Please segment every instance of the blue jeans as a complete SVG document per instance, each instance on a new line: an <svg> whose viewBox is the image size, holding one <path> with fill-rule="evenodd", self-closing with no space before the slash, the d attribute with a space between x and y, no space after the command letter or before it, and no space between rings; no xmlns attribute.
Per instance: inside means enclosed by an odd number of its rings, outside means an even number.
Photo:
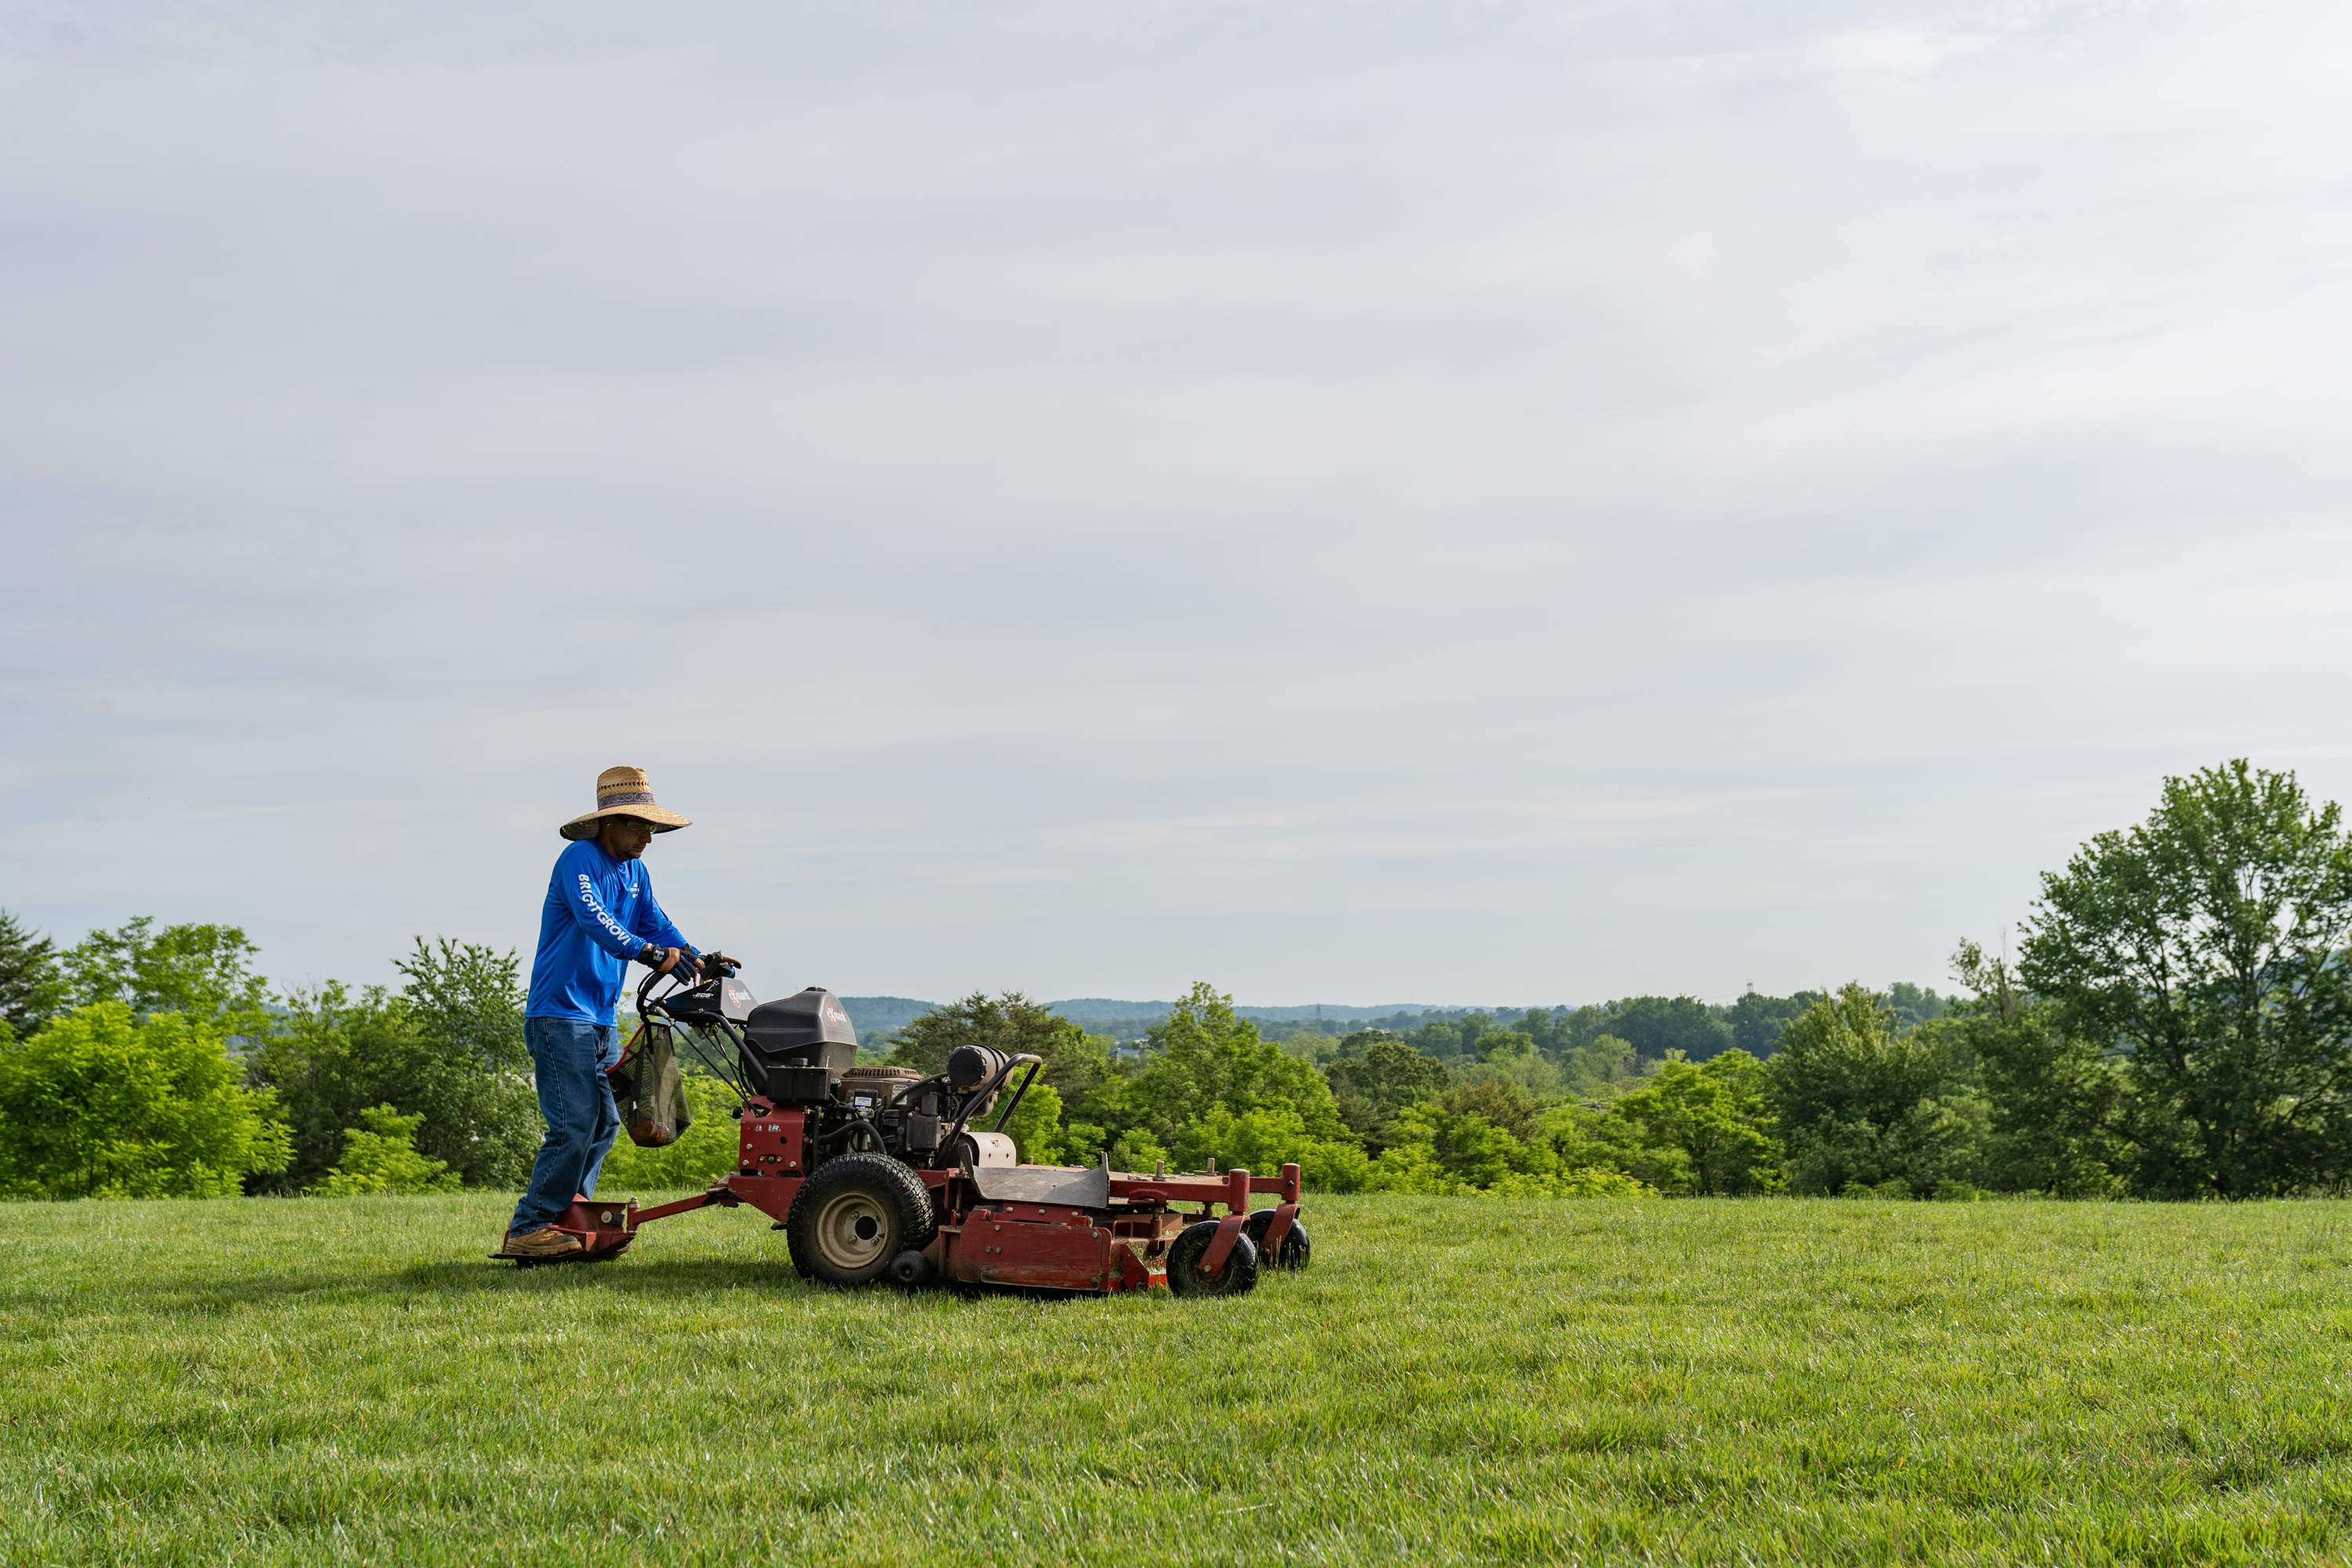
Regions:
<svg viewBox="0 0 2352 1568"><path fill-rule="evenodd" d="M604 1069L617 1062L618 1049L614 1026L535 1016L526 1019L526 1038L532 1056L538 1099L547 1127L527 1188L516 1210L509 1231L521 1234L559 1220L577 1194L593 1197L600 1169L620 1127L620 1117Z"/></svg>

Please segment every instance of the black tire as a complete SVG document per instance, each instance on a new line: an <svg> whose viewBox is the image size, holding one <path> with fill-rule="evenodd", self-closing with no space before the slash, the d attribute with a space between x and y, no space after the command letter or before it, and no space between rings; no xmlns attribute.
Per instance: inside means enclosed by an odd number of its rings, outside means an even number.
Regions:
<svg viewBox="0 0 2352 1568"><path fill-rule="evenodd" d="M1166 1269L1170 1289L1177 1296L1239 1296L1255 1289L1260 1272L1257 1247L1245 1230L1237 1237L1220 1273L1213 1277L1202 1272L1201 1260L1220 1227L1217 1220L1203 1220L1187 1227L1169 1248Z"/></svg>
<svg viewBox="0 0 2352 1568"><path fill-rule="evenodd" d="M830 1160L802 1185L785 1225L791 1257L801 1275L839 1285L863 1285L883 1275L900 1253L925 1248L937 1234L936 1213L929 1190L912 1170L886 1155L859 1152Z"/></svg>
<svg viewBox="0 0 2352 1568"><path fill-rule="evenodd" d="M911 1288L926 1284L931 1279L934 1270L927 1254L917 1249L900 1252L889 1267L890 1277L899 1285Z"/></svg>
<svg viewBox="0 0 2352 1568"><path fill-rule="evenodd" d="M1272 1226L1275 1211L1269 1208L1254 1211L1245 1222L1244 1231L1257 1246L1262 1264L1270 1262L1272 1267L1289 1271L1305 1270L1311 1259L1311 1241L1300 1218L1295 1215L1281 1245L1279 1255L1269 1259L1265 1256L1265 1237Z"/></svg>

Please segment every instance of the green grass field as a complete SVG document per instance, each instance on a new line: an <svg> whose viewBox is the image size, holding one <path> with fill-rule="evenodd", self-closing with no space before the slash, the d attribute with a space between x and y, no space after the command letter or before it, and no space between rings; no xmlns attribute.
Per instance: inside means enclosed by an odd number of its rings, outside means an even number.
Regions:
<svg viewBox="0 0 2352 1568"><path fill-rule="evenodd" d="M1312 1205L1317 1266L1234 1301L1023 1299L816 1289L792 1275L780 1237L747 1210L662 1221L620 1262L520 1272L486 1261L507 1201L465 1197L0 1205L0 1547L8 1562L824 1563L2067 1562L2336 1561L2352 1553L2352 1210L2335 1203L2199 1206L1328 1199Z"/></svg>

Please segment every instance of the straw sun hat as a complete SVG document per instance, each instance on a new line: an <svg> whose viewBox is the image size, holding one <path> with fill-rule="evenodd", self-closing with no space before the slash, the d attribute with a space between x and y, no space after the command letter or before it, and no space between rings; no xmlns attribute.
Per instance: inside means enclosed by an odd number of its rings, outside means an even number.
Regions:
<svg viewBox="0 0 2352 1568"><path fill-rule="evenodd" d="M597 808L563 824L558 831L564 839L576 840L594 837L600 830L601 818L620 816L633 816L652 824L658 834L690 825L690 819L656 805L646 772L640 767L616 766L605 770L597 777Z"/></svg>

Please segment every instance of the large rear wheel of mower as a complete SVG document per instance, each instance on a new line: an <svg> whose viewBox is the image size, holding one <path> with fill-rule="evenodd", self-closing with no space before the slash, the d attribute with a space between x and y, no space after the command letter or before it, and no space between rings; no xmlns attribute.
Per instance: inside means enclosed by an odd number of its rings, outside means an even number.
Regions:
<svg viewBox="0 0 2352 1568"><path fill-rule="evenodd" d="M1202 1220L1184 1229L1168 1249L1166 1273L1171 1291L1179 1296L1237 1296L1254 1289L1259 1275L1259 1254L1245 1227L1236 1237L1221 1270L1214 1277L1204 1273L1201 1261L1220 1228L1218 1220Z"/></svg>
<svg viewBox="0 0 2352 1568"><path fill-rule="evenodd" d="M1281 1269L1294 1271L1307 1268L1311 1259L1311 1241L1300 1219L1295 1215L1283 1240L1277 1257L1266 1258L1265 1239L1273 1222L1275 1212L1272 1208L1255 1210L1245 1222L1244 1232L1257 1246L1262 1262Z"/></svg>
<svg viewBox="0 0 2352 1568"><path fill-rule="evenodd" d="M794 1201L785 1226L792 1260L801 1274L838 1285L861 1285L881 1277L902 1252L925 1248L936 1235L936 1214L929 1190L913 1170L886 1155L860 1152L829 1161L803 1184Z"/></svg>

